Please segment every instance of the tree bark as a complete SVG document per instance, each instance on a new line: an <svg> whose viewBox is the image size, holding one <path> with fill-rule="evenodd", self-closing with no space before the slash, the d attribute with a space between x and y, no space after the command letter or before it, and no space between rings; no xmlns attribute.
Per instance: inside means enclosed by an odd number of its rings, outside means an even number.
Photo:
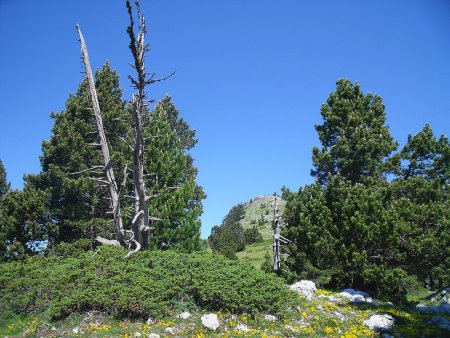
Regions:
<svg viewBox="0 0 450 338"><path fill-rule="evenodd" d="M88 81L95 119L100 140L100 143L104 161L104 170L106 175L109 192L111 199L111 206L113 215L116 234L116 238L119 243L124 244L125 242L124 230L121 215L119 196L118 189L110 157L109 149L104 127L96 90L92 72L91 70L87 47L79 25L76 26L79 35L84 64Z"/></svg>
<svg viewBox="0 0 450 338"><path fill-rule="evenodd" d="M278 197L276 193L275 195L275 200L273 212L274 216L273 221L273 228L274 232L273 239L273 267L274 271L280 271L281 267L281 263L280 240L281 235L280 224L280 218L278 204Z"/></svg>
<svg viewBox="0 0 450 338"><path fill-rule="evenodd" d="M146 99L145 86L149 83L145 78L146 74L145 69L144 60L146 49L144 39L146 31L145 18L141 15L138 0L136 3L138 18L138 33L136 38L134 31L134 23L131 4L127 1L127 7L130 19L130 25L127 30L130 38L130 47L134 60L134 67L137 72L137 81L130 77L133 85L138 91L133 96L132 102L133 106L133 129L134 133L133 137L134 141L133 150L133 180L136 198L136 213L132 223L132 227L134 234L134 238L140 245L141 249L147 249L149 245L149 233L150 229L149 218L149 206L147 192L144 177L144 155L145 143L143 133L143 118L145 111L145 97Z"/></svg>

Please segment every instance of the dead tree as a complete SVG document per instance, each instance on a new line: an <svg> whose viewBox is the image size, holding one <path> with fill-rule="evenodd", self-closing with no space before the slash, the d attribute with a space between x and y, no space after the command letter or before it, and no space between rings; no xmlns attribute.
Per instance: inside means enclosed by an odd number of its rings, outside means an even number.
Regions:
<svg viewBox="0 0 450 338"><path fill-rule="evenodd" d="M145 19L140 10L139 1L135 1L136 10L138 19L138 31L136 36L134 29L133 9L129 0L127 0L126 4L130 20L130 24L127 29L130 40L129 47L133 55L134 63L132 66L137 72L137 79L128 76L137 92L132 96L133 126L133 180L136 200L135 207L135 215L132 221L132 227L134 238L140 245L144 249L148 247L151 226L149 221L158 219L149 216L149 202L150 196L148 196L145 181L144 166L145 142L143 128L144 115L147 109L146 93L145 87L153 83L165 80L174 74L174 72L165 78L155 79L154 73L148 78L145 69L144 59L149 47L145 43L146 26Z"/></svg>
<svg viewBox="0 0 450 338"><path fill-rule="evenodd" d="M281 252L281 243L289 243L290 241L286 238L281 235L281 221L280 223L281 218L278 201L278 196L276 192L274 197L273 220L273 229L274 233L273 238L273 270L278 273L281 271L281 258L283 254Z"/></svg>
<svg viewBox="0 0 450 338"><path fill-rule="evenodd" d="M86 44L79 25L76 25L80 40L83 61L89 86L90 94L92 102L93 111L100 140L100 144L104 162L104 169L106 177L106 184L108 185L115 230L116 234L116 243L109 240L98 237L97 240L105 244L125 244L125 233L122 221L120 203L120 195L116 181L110 156L108 143L103 125L103 121L91 68ZM126 174L125 173L124 182L126 178Z"/></svg>
<svg viewBox="0 0 450 338"><path fill-rule="evenodd" d="M147 111L147 105L145 87L150 84L165 80L175 73L160 79L155 79L153 74L147 79L144 62L145 54L148 49L144 41L146 31L145 18L141 13L138 0L135 1L138 20L138 31L136 36L134 29L133 11L131 3L127 0L126 4L130 20L127 32L130 38L130 47L134 61L133 67L137 72L137 80L129 76L133 86L137 91L132 98L133 143L132 147L133 157L133 165L132 170L135 195L134 197L135 213L131 221L132 230L125 230L122 221L120 203L125 187L127 178L127 166L125 167L124 178L119 190L116 182L113 168L110 157L108 144L103 123L85 41L78 24L77 29L79 34L84 64L88 81L99 138L104 161L104 168L107 180L100 180L108 185L112 211L116 233L116 240L108 240L97 236L98 241L104 244L122 245L128 248L135 247L128 253L127 257L141 249L149 248L150 222L159 218L149 216L149 202L150 198L147 193L144 170L145 141L144 136L144 115Z"/></svg>

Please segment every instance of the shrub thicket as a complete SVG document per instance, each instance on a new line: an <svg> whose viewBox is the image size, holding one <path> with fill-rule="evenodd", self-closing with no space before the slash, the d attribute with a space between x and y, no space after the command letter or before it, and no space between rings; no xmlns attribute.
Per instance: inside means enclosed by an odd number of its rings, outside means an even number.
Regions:
<svg viewBox="0 0 450 338"><path fill-rule="evenodd" d="M191 254L184 254L171 251L149 251L141 252L128 259L124 259L125 249L117 247L101 247L95 252L86 252L75 258L51 257L32 257L23 262L4 263L0 265L0 313L7 315L37 312L49 309L51 317L55 319L64 317L74 312L83 312L93 310L101 311L117 317L141 317L152 316L157 318L185 308L196 306L212 310L253 313L262 312L280 313L282 309L293 296L281 280L244 264L229 260L221 256L202 252Z"/></svg>

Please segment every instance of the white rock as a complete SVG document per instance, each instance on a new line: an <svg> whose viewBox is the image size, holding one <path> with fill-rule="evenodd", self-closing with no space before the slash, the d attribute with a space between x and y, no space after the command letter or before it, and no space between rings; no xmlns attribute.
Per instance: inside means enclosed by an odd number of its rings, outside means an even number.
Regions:
<svg viewBox="0 0 450 338"><path fill-rule="evenodd" d="M370 297L369 296L369 294L362 291L355 290L351 288L347 288L349 289L345 289L342 291L350 294L353 295L359 295L363 297L364 298Z"/></svg>
<svg viewBox="0 0 450 338"><path fill-rule="evenodd" d="M394 323L394 321L393 317L387 314L382 314L384 315L373 315L368 319L363 321L363 324L367 326L369 329L374 330L387 330L391 329Z"/></svg>
<svg viewBox="0 0 450 338"><path fill-rule="evenodd" d="M242 332L246 332L250 331L247 325L239 323L235 328L235 330L241 331Z"/></svg>
<svg viewBox="0 0 450 338"><path fill-rule="evenodd" d="M151 317L150 316L146 322L147 325L155 324L157 322Z"/></svg>
<svg viewBox="0 0 450 338"><path fill-rule="evenodd" d="M368 293L361 291L356 290L349 288L351 289L346 289L339 293L338 296L348 299L351 302L356 303L360 303L364 302L369 303L376 305L379 305L379 302L371 297L370 297Z"/></svg>
<svg viewBox="0 0 450 338"><path fill-rule="evenodd" d="M168 327L164 329L164 332L167 333L171 334L175 334L177 330L175 330L177 329L172 327Z"/></svg>
<svg viewBox="0 0 450 338"><path fill-rule="evenodd" d="M192 315L188 312L187 311L182 313L178 315L177 314L177 318L186 319L190 318Z"/></svg>
<svg viewBox="0 0 450 338"><path fill-rule="evenodd" d="M299 330L298 330L293 327L289 325L285 325L284 328L287 330L289 330L293 332L299 332Z"/></svg>
<svg viewBox="0 0 450 338"><path fill-rule="evenodd" d="M365 302L378 306L380 303L376 300L371 297L367 297L366 299L365 297Z"/></svg>
<svg viewBox="0 0 450 338"><path fill-rule="evenodd" d="M270 321L277 321L278 319L277 317L269 314L265 314L264 317L265 320Z"/></svg>
<svg viewBox="0 0 450 338"><path fill-rule="evenodd" d="M72 329L72 331L75 335L76 334L80 333L80 331L79 327L74 327L76 328Z"/></svg>
<svg viewBox="0 0 450 338"><path fill-rule="evenodd" d="M201 317L202 325L206 327L215 331L220 325L217 315L210 313L212 314L208 314L204 315Z"/></svg>
<svg viewBox="0 0 450 338"><path fill-rule="evenodd" d="M336 317L342 321L346 320L345 319L345 317L342 313L335 311L334 314Z"/></svg>
<svg viewBox="0 0 450 338"><path fill-rule="evenodd" d="M143 335L139 332L135 332L134 335L134 337L140 337Z"/></svg>
<svg viewBox="0 0 450 338"><path fill-rule="evenodd" d="M438 306L426 306L423 304L418 304L415 309L421 312L433 313L437 313L450 314L450 304L444 303L442 303Z"/></svg>
<svg viewBox="0 0 450 338"><path fill-rule="evenodd" d="M147 338L160 338L160 335L159 334L151 333L149 334L147 334Z"/></svg>
<svg viewBox="0 0 450 338"><path fill-rule="evenodd" d="M333 303L341 301L340 300L340 299L335 297L331 295L319 295L318 297L323 299L327 299L329 302L333 302Z"/></svg>
<svg viewBox="0 0 450 338"><path fill-rule="evenodd" d="M304 296L308 299L313 299L314 295L317 290L315 283L311 281L307 280L302 280L290 286L290 290L291 290L300 294Z"/></svg>

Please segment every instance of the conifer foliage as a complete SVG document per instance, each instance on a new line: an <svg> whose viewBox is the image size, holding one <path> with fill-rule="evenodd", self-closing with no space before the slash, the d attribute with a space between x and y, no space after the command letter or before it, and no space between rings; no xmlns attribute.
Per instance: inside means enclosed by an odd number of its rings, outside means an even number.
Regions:
<svg viewBox="0 0 450 338"><path fill-rule="evenodd" d="M324 122L316 127L322 147L313 147L313 158L315 183L302 188L296 194L289 191L282 192L287 201L284 219L287 224L286 237L293 241L289 246L290 257L286 261L288 278L310 278L322 285L334 288L352 287L369 291L375 295L403 301L408 287L415 284L415 278L430 287L445 285L449 280L449 249L450 245L449 218L450 203L448 186L449 148L448 140L444 135L437 140L428 124L417 136L409 136L406 146L397 154L391 154L398 147L385 124L386 116L381 98L370 94L364 95L358 85L346 80L338 80L335 92L331 93L321 112ZM393 181L387 181L385 173L395 174Z"/></svg>

